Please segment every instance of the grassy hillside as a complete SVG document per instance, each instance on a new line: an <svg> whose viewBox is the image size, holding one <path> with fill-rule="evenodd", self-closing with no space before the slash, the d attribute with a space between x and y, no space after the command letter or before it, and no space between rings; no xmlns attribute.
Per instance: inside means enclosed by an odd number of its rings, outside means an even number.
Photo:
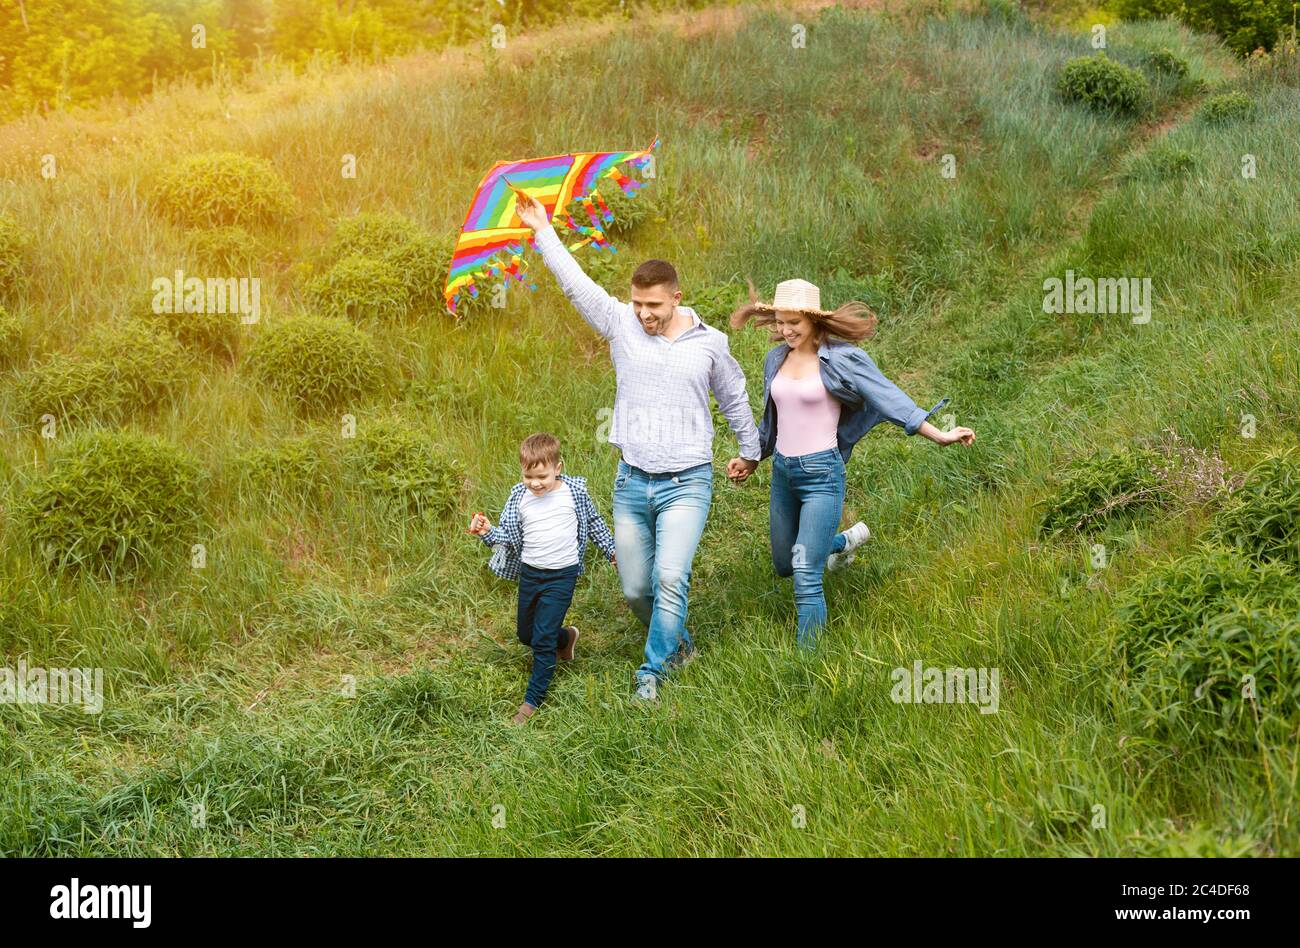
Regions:
<svg viewBox="0 0 1300 948"><path fill-rule="evenodd" d="M1062 101L1054 87L1062 63L1092 53L1087 34L1048 31L1011 12L904 12L813 5L635 21L479 50L285 80L239 92L182 91L127 110L61 116L0 127L1 211L33 233L22 279L3 298L17 328L0 381L0 649L9 664L104 667L104 712L0 704L0 852L28 854L775 854L1060 855L1296 853L1297 677L1261 680L1258 702L1212 730L1187 694L1144 710L1134 680L1177 663L1133 664L1129 596L1220 529L1235 501L1220 490L1300 434L1300 360L1294 302L1300 283L1300 99L1293 88L1249 82L1215 43L1166 22L1111 26L1108 55L1150 75L1148 108L1125 116ZM677 264L687 302L720 327L749 276L763 294L793 275L819 283L824 302L865 299L881 316L870 354L920 404L951 396L952 422L976 429L976 445L943 449L883 425L858 446L850 465L846 521L866 520L874 536L850 570L827 578L831 622L815 659L795 654L792 592L767 561L767 464L743 487L721 478L692 579L690 625L702 653L649 712L626 704L644 639L608 567L591 559L570 615L584 631L579 662L560 670L545 709L523 730L504 725L522 693L530 658L514 639L514 586L496 580L464 526L475 509L495 515L518 474L517 443L535 429L551 430L607 517L616 456L599 429L615 388L606 352L535 261L536 294L512 288L504 311L481 307L455 323L435 308L354 318L379 360L361 395L305 415L257 374L258 345L275 329L330 302L308 289L336 256L336 222L360 212L402 215L436 242L454 235L475 182L495 159L641 145L663 138L658 172L614 258L580 257L622 299L636 262L657 255ZM214 150L267 158L297 201L294 213L248 227L222 261L263 280L258 324L124 344L141 373L96 390L46 439L30 391L96 367L92 327L146 314L153 278L208 266L202 226L169 217L158 189L182 157ZM50 569L23 504L86 434L118 428L157 436L180 448L196 475L192 523L132 569ZM1183 462L1148 507L1122 503L1094 530L1040 531L1045 510L1065 510L1070 472L1131 445ZM1000 709L892 703L890 671L914 663L1000 669ZM1080 274L1153 278L1153 319L1043 312L1044 279ZM757 409L765 333L731 333ZM1252 114L1212 123L1197 109L1226 88L1245 90ZM1166 46L1190 65L1187 82L1151 71L1145 56ZM1087 513L1121 496L1113 466L1102 465ZM1300 584L1285 552L1272 568L1279 603ZM343 153L359 156L355 180L338 174ZM355 415L358 439L342 438L342 413ZM794 23L808 26L807 48L791 47ZM44 154L56 155L57 178L39 176ZM718 463L736 452L721 424ZM1164 619L1169 649L1186 638Z"/></svg>

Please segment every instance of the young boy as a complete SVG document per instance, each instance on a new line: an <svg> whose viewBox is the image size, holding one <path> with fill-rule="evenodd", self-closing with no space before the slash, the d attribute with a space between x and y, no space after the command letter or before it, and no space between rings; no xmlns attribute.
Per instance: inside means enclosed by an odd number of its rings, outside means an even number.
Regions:
<svg viewBox="0 0 1300 948"><path fill-rule="evenodd" d="M529 435L519 448L523 481L513 487L496 528L482 512L473 515L469 530L496 550L488 565L498 576L519 582L517 632L519 640L533 649L534 661L525 699L511 720L515 724L524 724L540 705L547 692L557 660L573 660L578 628L561 625L573 597L577 577L583 573L587 540L594 542L616 567L614 539L587 492L585 478L561 474L560 442L547 432Z"/></svg>

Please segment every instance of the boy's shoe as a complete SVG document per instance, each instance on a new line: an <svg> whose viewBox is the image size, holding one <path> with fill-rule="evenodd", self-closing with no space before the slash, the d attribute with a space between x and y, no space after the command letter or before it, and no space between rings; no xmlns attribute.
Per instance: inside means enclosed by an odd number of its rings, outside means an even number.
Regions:
<svg viewBox="0 0 1300 948"><path fill-rule="evenodd" d="M871 536L869 529L863 522L859 521L845 531L846 543L845 549L839 553L832 554L828 557L827 570L833 572L838 571L849 565L855 557L854 551Z"/></svg>
<svg viewBox="0 0 1300 948"><path fill-rule="evenodd" d="M649 705L657 702L657 679L652 675L645 675L636 677L636 689L631 697L634 703Z"/></svg>
<svg viewBox="0 0 1300 948"><path fill-rule="evenodd" d="M568 642L563 648L557 650L557 660L562 661L571 661L574 659L576 642L579 636L579 631L576 626L563 627L561 631L569 633Z"/></svg>
<svg viewBox="0 0 1300 948"><path fill-rule="evenodd" d="M511 723L517 725L523 725L535 712L535 707L525 701L519 707L516 713L511 719Z"/></svg>

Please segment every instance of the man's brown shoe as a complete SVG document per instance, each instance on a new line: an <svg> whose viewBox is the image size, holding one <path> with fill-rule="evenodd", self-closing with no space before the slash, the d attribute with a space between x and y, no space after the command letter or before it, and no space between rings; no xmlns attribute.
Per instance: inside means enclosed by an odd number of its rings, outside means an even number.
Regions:
<svg viewBox="0 0 1300 948"><path fill-rule="evenodd" d="M511 720L511 724L521 725L525 723L534 713L536 709L531 704L524 702L519 707L516 713Z"/></svg>
<svg viewBox="0 0 1300 948"><path fill-rule="evenodd" d="M574 659L576 642L579 636L579 631L576 626L563 627L561 631L569 633L567 644L563 648L557 649L557 659L561 661L571 661Z"/></svg>

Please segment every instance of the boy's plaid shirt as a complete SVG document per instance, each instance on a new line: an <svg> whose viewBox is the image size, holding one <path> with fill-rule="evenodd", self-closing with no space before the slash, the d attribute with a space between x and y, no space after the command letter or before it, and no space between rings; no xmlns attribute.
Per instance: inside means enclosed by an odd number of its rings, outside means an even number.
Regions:
<svg viewBox="0 0 1300 948"><path fill-rule="evenodd" d="M488 564L493 572L505 579L517 581L520 577L523 536L518 507L527 486L521 482L513 487L497 525L480 537L485 544L496 549ZM585 571L585 554L589 538L609 559L615 555L614 538L586 489L586 478L560 474L559 479L569 487L573 496L577 518L577 535L579 576Z"/></svg>

